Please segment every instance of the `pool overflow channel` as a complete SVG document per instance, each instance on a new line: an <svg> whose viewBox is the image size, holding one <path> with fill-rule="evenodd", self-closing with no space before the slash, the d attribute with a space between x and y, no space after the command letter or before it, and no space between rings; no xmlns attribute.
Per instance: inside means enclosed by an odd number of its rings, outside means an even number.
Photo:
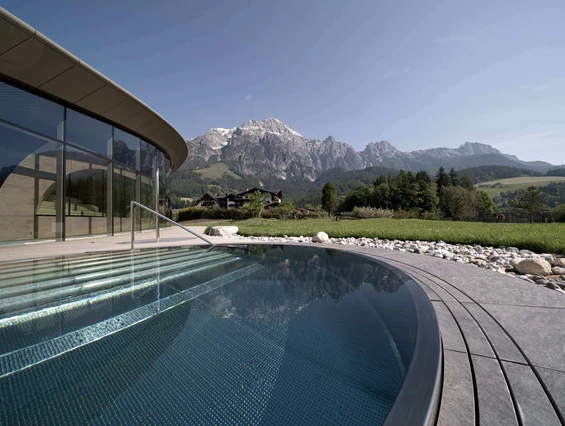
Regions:
<svg viewBox="0 0 565 426"><path fill-rule="evenodd" d="M309 377L310 372L296 373L307 364L317 372L311 377L331 387L337 387L360 405L354 410L345 407L328 419L328 424L361 423L368 419L379 424L432 424L439 397L441 364L441 342L433 307L419 286L397 269L374 260L334 250L252 245L228 247L161 248L49 259L0 265L0 391L5 391L2 381L18 380L19 375L84 347L98 344L110 337L156 321L168 312L187 305L217 310L216 304L221 303L235 310L236 328L275 353L278 376L260 379L256 387L268 387L272 400L278 388L296 389L294 381ZM247 414L262 412L262 422L254 420L249 424L266 424L286 408L254 408ZM0 410L0 424L23 414L17 409L5 405ZM306 414L327 415L312 404ZM240 282L241 289L233 292L227 284ZM378 355L365 356L365 352L383 351L383 347L389 348ZM228 312L220 318L229 321L234 312ZM319 348L308 347L307 341L316 341ZM309 384L301 392L311 392ZM374 398L384 400L374 406ZM2 395L5 404L10 400ZM293 413L283 414L290 419Z"/></svg>

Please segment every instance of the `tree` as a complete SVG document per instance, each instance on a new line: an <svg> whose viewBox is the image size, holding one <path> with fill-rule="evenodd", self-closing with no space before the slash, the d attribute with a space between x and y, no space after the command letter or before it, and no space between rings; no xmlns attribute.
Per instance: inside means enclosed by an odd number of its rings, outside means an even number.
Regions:
<svg viewBox="0 0 565 426"><path fill-rule="evenodd" d="M441 199L440 205L445 216L454 218L454 219L459 220L470 217L475 216L477 212L476 207L476 196L473 192L465 190L464 188L455 186L448 186L443 188L440 195Z"/></svg>
<svg viewBox="0 0 565 426"><path fill-rule="evenodd" d="M267 196L267 195L258 190L249 195L249 202L243 207L248 210L252 213L253 217L260 217L262 212L264 208L264 202Z"/></svg>
<svg viewBox="0 0 565 426"><path fill-rule="evenodd" d="M472 192L476 194L476 207L479 213L494 213L497 207L492 198L486 191L481 190L481 191Z"/></svg>
<svg viewBox="0 0 565 426"><path fill-rule="evenodd" d="M543 194L538 188L534 186L529 186L525 191L520 197L516 199L514 203L515 207L516 207L525 211L529 214L530 218L530 222L533 222L533 213L541 211L544 207L543 198Z"/></svg>
<svg viewBox="0 0 565 426"><path fill-rule="evenodd" d="M278 208L280 212L283 216L287 216L292 214L295 210L296 209L291 199L290 198L286 198L279 204Z"/></svg>
<svg viewBox="0 0 565 426"><path fill-rule="evenodd" d="M420 170L422 171L418 171L415 177L416 181L420 183L424 183L431 184L431 179L429 175L426 171Z"/></svg>
<svg viewBox="0 0 565 426"><path fill-rule="evenodd" d="M459 186L459 180L458 175L455 169L453 168L451 168L449 173L449 177L451 185L454 186Z"/></svg>
<svg viewBox="0 0 565 426"><path fill-rule="evenodd" d="M474 190L474 184L472 179L469 174L470 173L465 173L461 181L461 186L466 189L471 191Z"/></svg>
<svg viewBox="0 0 565 426"><path fill-rule="evenodd" d="M438 194L441 194L442 188L449 186L450 186L451 182L451 181L444 168L440 167L436 175L436 181Z"/></svg>
<svg viewBox="0 0 565 426"><path fill-rule="evenodd" d="M337 192L336 186L332 182L327 182L324 186L322 192L322 209L328 212L328 216L330 216L332 211L336 208L338 203Z"/></svg>

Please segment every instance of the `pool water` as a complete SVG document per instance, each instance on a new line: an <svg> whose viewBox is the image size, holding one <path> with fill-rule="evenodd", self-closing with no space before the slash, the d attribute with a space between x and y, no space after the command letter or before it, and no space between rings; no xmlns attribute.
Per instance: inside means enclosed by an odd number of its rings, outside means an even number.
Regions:
<svg viewBox="0 0 565 426"><path fill-rule="evenodd" d="M397 397L411 363L418 330L416 308L405 278L387 265L353 254L325 248L251 245L238 247L147 249L130 254L105 254L1 266L0 303L0 425L86 425L213 425L317 425L383 425Z"/></svg>

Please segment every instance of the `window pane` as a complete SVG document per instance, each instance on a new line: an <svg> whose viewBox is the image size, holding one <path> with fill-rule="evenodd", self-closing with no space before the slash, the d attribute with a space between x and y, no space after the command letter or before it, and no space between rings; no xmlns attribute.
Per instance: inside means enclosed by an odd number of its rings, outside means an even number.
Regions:
<svg viewBox="0 0 565 426"><path fill-rule="evenodd" d="M8 121L18 125L54 138L62 139L62 126L64 114L64 108L60 105L12 86L6 83L0 81L0 119Z"/></svg>
<svg viewBox="0 0 565 426"><path fill-rule="evenodd" d="M85 147L95 152L105 155L111 155L112 126L68 108L67 111L66 136L66 140L71 143Z"/></svg>
<svg viewBox="0 0 565 426"><path fill-rule="evenodd" d="M113 180L114 212L114 232L123 232L131 230L131 219L130 202L136 200L137 173L133 171L123 168L115 167L114 168ZM139 230L139 226L137 226L135 230Z"/></svg>
<svg viewBox="0 0 565 426"><path fill-rule="evenodd" d="M113 157L114 161L117 161L135 170L139 170L140 139L128 133L114 127Z"/></svg>
<svg viewBox="0 0 565 426"><path fill-rule="evenodd" d="M154 182L152 178L147 176L141 175L141 186L140 203L154 210L155 210L155 195ZM150 229L155 228L155 217L150 213L145 210L141 210L141 229Z"/></svg>
<svg viewBox="0 0 565 426"><path fill-rule="evenodd" d="M57 185L57 171L60 166L62 145L17 129L11 126L0 123L0 221L2 225L0 229L0 241L24 240L38 238L56 238L56 205L59 185Z"/></svg>
<svg viewBox="0 0 565 426"><path fill-rule="evenodd" d="M112 169L110 161L78 149L67 147L66 157L65 200L66 230L66 236L112 233L108 224L108 188L107 181L108 171Z"/></svg>
<svg viewBox="0 0 565 426"><path fill-rule="evenodd" d="M158 159L158 154L159 152L156 147L142 140L141 143L141 170L142 174L153 177L154 175Z"/></svg>

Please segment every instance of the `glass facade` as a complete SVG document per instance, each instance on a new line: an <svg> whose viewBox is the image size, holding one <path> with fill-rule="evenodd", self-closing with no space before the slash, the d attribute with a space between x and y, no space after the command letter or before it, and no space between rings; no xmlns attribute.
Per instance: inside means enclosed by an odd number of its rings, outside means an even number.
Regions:
<svg viewBox="0 0 565 426"><path fill-rule="evenodd" d="M164 153L153 145L116 127L34 94L0 81L0 222L0 242L19 241L38 239L54 239L63 240L67 237L101 234L110 235L131 230L130 200L135 200L155 210L156 189L155 176L158 168L160 177L158 211L166 214L168 209L168 180L170 164ZM136 209L136 230L155 228L155 218L145 212L141 213Z"/></svg>

